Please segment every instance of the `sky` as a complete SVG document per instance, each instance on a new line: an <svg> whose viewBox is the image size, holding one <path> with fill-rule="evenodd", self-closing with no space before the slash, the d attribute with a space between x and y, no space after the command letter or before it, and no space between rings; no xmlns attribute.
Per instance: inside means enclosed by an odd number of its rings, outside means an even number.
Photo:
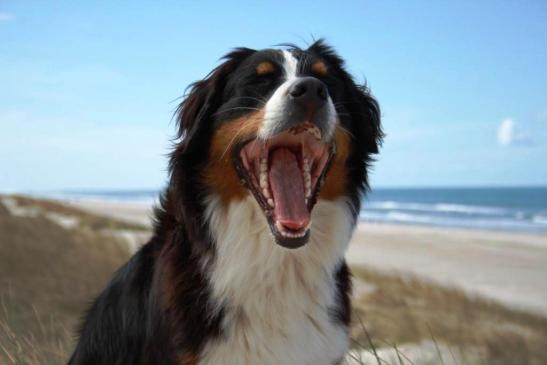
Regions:
<svg viewBox="0 0 547 365"><path fill-rule="evenodd" d="M188 83L203 78L232 47L244 46L259 49L290 41L303 47L323 36L346 60L349 71L360 81L365 80L382 107L382 121L387 136L371 174L372 187L486 186L547 185L547 2L543 1L288 1L150 2L128 1L81 2L0 0L0 191L27 191L125 189L157 189L165 185L167 158L174 133L173 112Z"/></svg>

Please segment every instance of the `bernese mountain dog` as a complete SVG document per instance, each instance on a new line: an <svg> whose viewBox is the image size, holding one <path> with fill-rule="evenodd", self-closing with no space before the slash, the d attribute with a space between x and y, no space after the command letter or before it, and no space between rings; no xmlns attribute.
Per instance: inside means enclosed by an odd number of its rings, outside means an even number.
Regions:
<svg viewBox="0 0 547 365"><path fill-rule="evenodd" d="M350 299L350 275L344 255L360 210L360 201L367 189L367 169L382 140L379 106L366 88L357 84L345 68L343 60L321 39L305 50L290 44L263 50L238 48L227 54L219 65L202 80L192 84L177 111L178 139L170 158L170 180L155 211L154 235L116 274L91 307L83 324L78 343L68 364L74 365L121 364L199 365L212 364L341 364L349 347Z"/></svg>

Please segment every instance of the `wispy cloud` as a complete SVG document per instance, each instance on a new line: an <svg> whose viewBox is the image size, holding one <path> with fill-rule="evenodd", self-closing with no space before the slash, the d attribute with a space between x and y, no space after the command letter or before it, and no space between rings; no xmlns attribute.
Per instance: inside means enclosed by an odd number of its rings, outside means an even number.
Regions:
<svg viewBox="0 0 547 365"><path fill-rule="evenodd" d="M501 122L497 132L497 137L498 143L502 146L506 147L515 146L523 146L532 144L532 140L529 134L522 130L520 126L511 118L506 118Z"/></svg>
<svg viewBox="0 0 547 365"><path fill-rule="evenodd" d="M9 22L15 20L15 15L11 13L5 12L1 12L0 10L0 23L7 22Z"/></svg>

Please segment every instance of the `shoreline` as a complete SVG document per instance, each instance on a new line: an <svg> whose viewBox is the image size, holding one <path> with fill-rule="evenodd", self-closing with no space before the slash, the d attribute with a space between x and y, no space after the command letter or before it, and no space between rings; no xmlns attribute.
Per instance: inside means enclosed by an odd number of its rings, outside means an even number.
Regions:
<svg viewBox="0 0 547 365"><path fill-rule="evenodd" d="M359 222L354 232L346 256L348 263L355 266L365 266L381 272L402 274L406 276L415 277L450 287L459 288L472 295L477 295L509 305L514 308L547 316L547 243L547 235L532 233L481 230L404 224L370 223ZM79 199L57 200L58 202L93 213L151 227L152 207L151 202L134 202Z"/></svg>

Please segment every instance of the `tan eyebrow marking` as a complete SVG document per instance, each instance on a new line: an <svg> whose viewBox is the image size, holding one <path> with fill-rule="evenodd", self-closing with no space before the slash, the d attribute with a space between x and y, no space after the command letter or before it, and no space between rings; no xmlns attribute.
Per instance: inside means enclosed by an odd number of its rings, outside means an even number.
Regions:
<svg viewBox="0 0 547 365"><path fill-rule="evenodd" d="M315 74L323 76L327 74L327 67L324 62L320 61L316 61L312 66L312 72L316 73Z"/></svg>
<svg viewBox="0 0 547 365"><path fill-rule="evenodd" d="M256 72L258 75L262 75L272 73L274 70L274 66L271 62L267 61L266 61L259 63L256 67Z"/></svg>

